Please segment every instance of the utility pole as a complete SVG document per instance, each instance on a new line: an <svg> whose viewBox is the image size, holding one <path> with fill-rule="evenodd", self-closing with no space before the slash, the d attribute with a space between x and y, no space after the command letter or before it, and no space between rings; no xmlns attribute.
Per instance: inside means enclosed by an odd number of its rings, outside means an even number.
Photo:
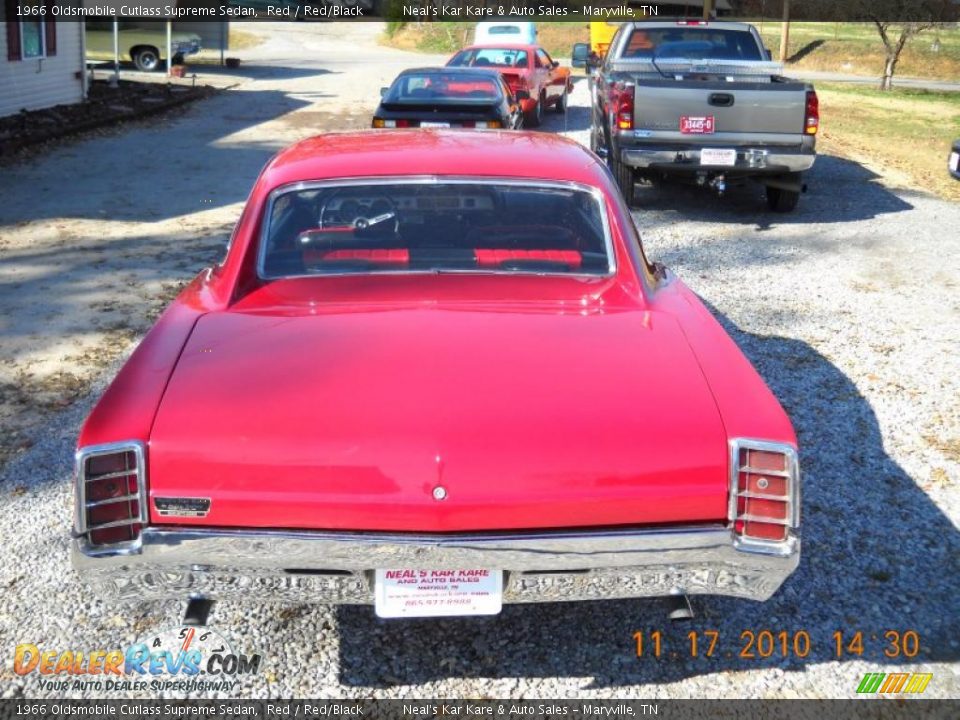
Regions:
<svg viewBox="0 0 960 720"><path fill-rule="evenodd" d="M704 0L703 5L703 20L711 20L711 13L713 4L713 0Z"/></svg>
<svg viewBox="0 0 960 720"><path fill-rule="evenodd" d="M780 43L779 60L781 63L785 63L788 55L789 35L789 12L790 0L783 0L783 12Z"/></svg>

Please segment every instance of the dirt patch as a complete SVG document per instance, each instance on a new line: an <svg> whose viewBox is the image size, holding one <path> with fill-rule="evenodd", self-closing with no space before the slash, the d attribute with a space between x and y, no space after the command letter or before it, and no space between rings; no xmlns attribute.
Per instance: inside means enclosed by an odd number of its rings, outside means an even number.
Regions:
<svg viewBox="0 0 960 720"><path fill-rule="evenodd" d="M122 81L114 88L105 80L95 80L90 85L87 100L80 103L61 105L37 111L25 111L0 119L0 158L16 155L25 148L91 130L157 114L192 101L206 97L217 91L211 87Z"/></svg>
<svg viewBox="0 0 960 720"><path fill-rule="evenodd" d="M960 200L960 185L947 173L947 158L952 141L960 135L960 103L955 93L911 90L902 89L884 93L860 86L818 83L817 88L821 103L821 133L818 143L818 151L838 154L855 160L882 174L888 184L905 189L922 189L952 200Z"/></svg>

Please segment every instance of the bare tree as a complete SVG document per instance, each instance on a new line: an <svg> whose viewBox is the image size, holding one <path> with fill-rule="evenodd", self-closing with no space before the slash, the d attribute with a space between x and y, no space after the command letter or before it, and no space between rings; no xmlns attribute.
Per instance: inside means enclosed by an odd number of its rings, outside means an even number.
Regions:
<svg viewBox="0 0 960 720"><path fill-rule="evenodd" d="M873 20L885 48L885 64L880 86L881 90L892 90L892 80L903 49L911 38L938 25L934 22L917 22L895 23Z"/></svg>
<svg viewBox="0 0 960 720"><path fill-rule="evenodd" d="M941 22L955 18L958 6L953 0L837 0L825 6L818 0L807 0L810 4L822 7L826 14L838 20L864 20L873 24L882 40L885 51L884 70L880 87L883 91L891 89L897 65L904 49L910 40L922 32L938 26Z"/></svg>

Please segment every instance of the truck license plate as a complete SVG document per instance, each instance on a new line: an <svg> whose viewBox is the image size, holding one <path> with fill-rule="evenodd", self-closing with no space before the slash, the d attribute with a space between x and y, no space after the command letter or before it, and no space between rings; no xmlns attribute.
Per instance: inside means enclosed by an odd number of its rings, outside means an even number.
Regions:
<svg viewBox="0 0 960 720"><path fill-rule="evenodd" d="M398 569L377 569L375 573L375 611L378 616L386 618L473 615L491 615L499 613L502 607L502 593L503 571L495 569L440 569L426 570L402 568Z"/></svg>
<svg viewBox="0 0 960 720"><path fill-rule="evenodd" d="M715 116L680 116L680 131L684 134L713 134L715 130Z"/></svg>
<svg viewBox="0 0 960 720"><path fill-rule="evenodd" d="M725 149L703 148L700 155L700 165L725 166L734 166L736 163L736 149Z"/></svg>
<svg viewBox="0 0 960 720"><path fill-rule="evenodd" d="M452 125L448 122L424 121L420 121L420 128L448 128Z"/></svg>

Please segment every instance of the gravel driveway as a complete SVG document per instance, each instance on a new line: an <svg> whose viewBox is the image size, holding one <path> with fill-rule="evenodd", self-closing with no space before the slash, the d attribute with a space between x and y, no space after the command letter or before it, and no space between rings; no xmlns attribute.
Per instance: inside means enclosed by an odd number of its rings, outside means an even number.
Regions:
<svg viewBox="0 0 960 720"><path fill-rule="evenodd" d="M933 672L925 697L957 697L960 638L958 591L960 448L960 232L960 206L917 193L889 190L865 168L841 158L821 156L809 177L810 190L794 215L770 215L757 188L733 189L723 198L677 185L640 189L636 218L651 258L665 263L703 297L758 368L793 418L801 441L804 555L799 571L765 605L730 599L695 599L696 621L671 626L660 600L506 607L496 618L379 622L369 608L218 604L212 623L241 650L261 652L266 668L232 693L274 697L382 696L483 697L851 697L865 671ZM184 185L135 179L136 193L121 206L109 205L103 186L125 182L101 167L104 140L80 142L0 177L0 194L19 201L0 208L0 236L26 239L0 262L3 273L30 272L47 280L4 282L2 348L7 365L18 360L21 335L41 335L29 348L36 362L57 364L64 346L99 347L83 307L109 284L127 283L119 316L139 318L131 333L140 330L163 289L146 290L143 282L180 284L199 266L215 259L244 193L269 150L305 132L292 110L325 127L362 96L366 104L400 64L424 63L423 57L377 50L370 62L331 64L338 78L268 68L239 91L193 107L179 123L129 131L115 140L132 153L146 138L156 146L186 142L188 148L137 156L145 173L174 164ZM82 588L67 561L67 531L71 522L70 463L78 425L113 370L98 371L93 394L39 420L29 434L31 445L0 472L0 529L5 560L0 571L1 689L6 696L58 696L11 671L14 646L25 641L63 650L117 647L178 622L182 603L128 608L102 603ZM742 632L809 632L811 651L806 657L741 658ZM546 129L585 139L587 95L581 81L566 117L549 116ZM885 657L885 631L918 632L921 649L913 659ZM720 632L714 657L690 658L687 633ZM87 169L79 188L52 198L39 190L71 170ZM663 631L663 656L638 658L633 634ZM847 639L862 630L864 654L835 658L833 632L840 630ZM60 223L68 235L60 251L49 246ZM215 201L209 209L195 207L207 188ZM130 249L114 262L110 247ZM362 122L363 112L353 112L345 124ZM45 262L62 270L44 276ZM29 307L28 322L13 314Z"/></svg>

